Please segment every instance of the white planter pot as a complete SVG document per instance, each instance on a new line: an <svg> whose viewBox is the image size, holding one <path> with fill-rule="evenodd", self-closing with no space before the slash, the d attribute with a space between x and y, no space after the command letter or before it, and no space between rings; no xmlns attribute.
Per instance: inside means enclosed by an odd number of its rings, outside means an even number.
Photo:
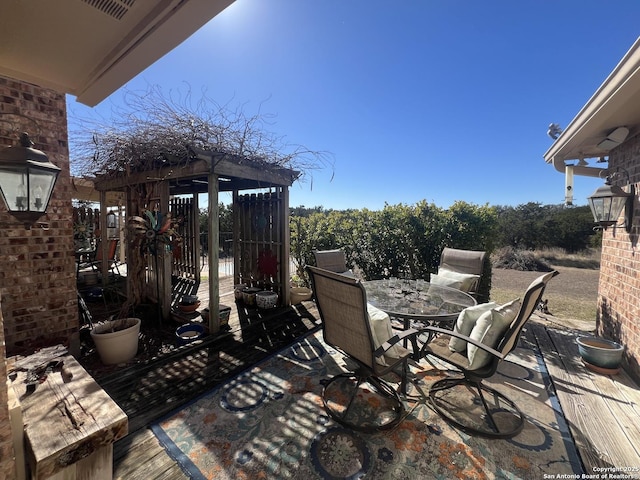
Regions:
<svg viewBox="0 0 640 480"><path fill-rule="evenodd" d="M279 298L277 293L272 291L261 291L256 294L256 304L258 308L263 309L270 309L276 307L278 302L278 298Z"/></svg>
<svg viewBox="0 0 640 480"><path fill-rule="evenodd" d="M127 318L123 319L115 320L96 325L91 331L91 336L95 344L102 363L109 365L128 362L136 356L138 348L138 340L141 322L139 318Z"/></svg>

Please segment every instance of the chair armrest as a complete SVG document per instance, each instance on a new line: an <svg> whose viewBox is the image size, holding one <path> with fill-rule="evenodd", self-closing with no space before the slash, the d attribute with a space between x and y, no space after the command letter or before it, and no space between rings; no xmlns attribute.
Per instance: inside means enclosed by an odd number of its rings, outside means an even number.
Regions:
<svg viewBox="0 0 640 480"><path fill-rule="evenodd" d="M419 330L420 333L432 333L436 334L445 335L463 340L477 347L502 360L504 359L506 355L504 355L500 352L478 341L453 330L444 329L439 327L430 326Z"/></svg>
<svg viewBox="0 0 640 480"><path fill-rule="evenodd" d="M418 336L423 331L411 328L410 329L401 331L396 333L373 352L376 357L381 357L391 348L395 345L407 339L414 338Z"/></svg>

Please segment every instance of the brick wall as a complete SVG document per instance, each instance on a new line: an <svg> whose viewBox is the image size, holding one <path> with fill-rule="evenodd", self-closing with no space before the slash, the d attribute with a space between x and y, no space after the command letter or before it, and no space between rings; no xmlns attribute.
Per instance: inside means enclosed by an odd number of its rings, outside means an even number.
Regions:
<svg viewBox="0 0 640 480"><path fill-rule="evenodd" d="M75 277L75 259L73 250L72 211L66 109L65 96L54 91L0 76L0 148L16 144L21 131L28 131L37 149L44 151L49 157L50 161L62 169L55 186L47 213L39 220L50 223L48 231L36 226L29 229L9 215L1 199L0 204L0 349L3 358L0 367L0 418L8 418L6 375L6 358L19 353L31 353L38 347L60 343L69 344L71 338L78 334L78 320ZM0 422L0 478L14 478L14 465L11 433L8 422Z"/></svg>
<svg viewBox="0 0 640 480"><path fill-rule="evenodd" d="M57 182L46 214L39 220L50 223L48 231L34 225L30 230L8 214L4 203L0 201L0 295L4 317L4 327L7 355L32 351L37 347L68 341L78 331L78 323L73 244L71 191L65 95L54 91L14 80L0 77L0 146L15 145L20 131L28 131L37 148L46 153L50 161L62 169Z"/></svg>
<svg viewBox="0 0 640 480"><path fill-rule="evenodd" d="M640 137L634 137L610 153L609 164L610 168L622 167L628 171L631 183L635 185L636 195L634 202L633 230L628 235L624 228L608 228L603 235L599 288L597 323L597 331L599 335L623 344L626 348L625 357L626 369L636 380L640 381L640 252L638 245L640 230L640 206L637 195L640 184ZM626 179L621 178L614 182L627 191Z"/></svg>

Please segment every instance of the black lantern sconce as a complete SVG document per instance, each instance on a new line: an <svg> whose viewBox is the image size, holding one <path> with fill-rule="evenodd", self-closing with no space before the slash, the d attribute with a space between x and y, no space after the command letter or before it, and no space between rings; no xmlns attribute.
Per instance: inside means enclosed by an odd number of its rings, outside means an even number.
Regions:
<svg viewBox="0 0 640 480"><path fill-rule="evenodd" d="M604 185L600 187L587 199L596 223L597 223L599 228L607 229L610 226L624 226L627 233L631 233L633 214L633 207L635 195L635 186L630 183L629 174L625 169L618 168L613 172L607 172L606 180ZM624 174L627 182L630 186L630 192L626 192L620 187L610 183L621 174ZM617 221L623 209L625 210L625 220L623 225L617 225Z"/></svg>
<svg viewBox="0 0 640 480"><path fill-rule="evenodd" d="M33 148L33 143L26 132L20 135L20 144L0 150L0 193L10 214L20 221L24 222L27 229L41 217L45 214L53 191L54 186L61 169L50 162L46 154Z"/></svg>
<svg viewBox="0 0 640 480"><path fill-rule="evenodd" d="M111 210L107 213L106 218L106 224L107 228L116 228L116 214L112 211L114 210Z"/></svg>

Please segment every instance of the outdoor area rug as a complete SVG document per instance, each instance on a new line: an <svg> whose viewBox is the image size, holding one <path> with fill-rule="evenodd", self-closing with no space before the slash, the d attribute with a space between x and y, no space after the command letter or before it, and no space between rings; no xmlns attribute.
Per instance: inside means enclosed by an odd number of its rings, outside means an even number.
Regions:
<svg viewBox="0 0 640 480"><path fill-rule="evenodd" d="M490 384L504 392L520 406L527 416L526 428L511 440L490 440L468 435L449 426L429 407L426 397L429 385L447 374L424 361L414 371L415 377L407 401L408 416L392 430L373 434L360 433L340 426L327 416L321 398L323 384L334 375L346 369L343 355L323 343L321 331L315 331L152 426L152 430L168 452L191 478L200 479L386 479L441 479L462 478L536 479L583 474L581 464L554 396L541 358L535 346L521 345L502 366Z"/></svg>

